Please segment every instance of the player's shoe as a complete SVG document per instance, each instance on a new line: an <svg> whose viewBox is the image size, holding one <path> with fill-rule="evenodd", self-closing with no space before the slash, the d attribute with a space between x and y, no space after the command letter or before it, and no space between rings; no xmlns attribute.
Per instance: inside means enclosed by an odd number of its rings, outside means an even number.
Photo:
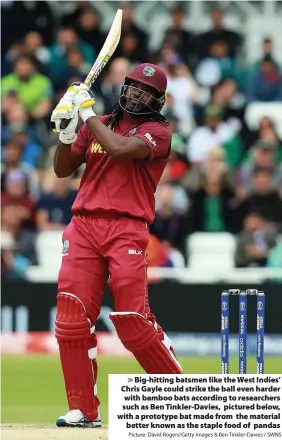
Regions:
<svg viewBox="0 0 282 440"><path fill-rule="evenodd" d="M92 428L98 428L102 427L102 424L100 419L93 420L88 420L79 409L73 409L75 410L70 410L66 415L59 417L56 421L56 425L59 427L71 427Z"/></svg>

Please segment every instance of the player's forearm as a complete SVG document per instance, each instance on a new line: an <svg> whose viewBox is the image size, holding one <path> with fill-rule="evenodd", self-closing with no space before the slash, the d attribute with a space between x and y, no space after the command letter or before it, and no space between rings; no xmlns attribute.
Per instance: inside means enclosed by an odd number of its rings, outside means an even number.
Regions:
<svg viewBox="0 0 282 440"><path fill-rule="evenodd" d="M86 123L89 129L94 133L96 138L108 155L115 157L119 156L126 152L129 147L129 142L127 142L131 140L112 131L101 122L97 116L92 116L87 119Z"/></svg>
<svg viewBox="0 0 282 440"><path fill-rule="evenodd" d="M67 177L73 174L81 164L81 160L77 155L72 154L71 149L71 144L65 144L59 141L55 152L54 159L54 170L56 175L60 178Z"/></svg>

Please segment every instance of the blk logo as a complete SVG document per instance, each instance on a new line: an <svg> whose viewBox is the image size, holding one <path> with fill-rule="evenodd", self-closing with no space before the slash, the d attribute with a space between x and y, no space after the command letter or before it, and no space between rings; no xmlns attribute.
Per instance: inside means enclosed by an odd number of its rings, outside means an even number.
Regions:
<svg viewBox="0 0 282 440"><path fill-rule="evenodd" d="M143 251L141 250L136 250L130 249L132 250L128 250L128 254L131 255L142 255L143 253Z"/></svg>

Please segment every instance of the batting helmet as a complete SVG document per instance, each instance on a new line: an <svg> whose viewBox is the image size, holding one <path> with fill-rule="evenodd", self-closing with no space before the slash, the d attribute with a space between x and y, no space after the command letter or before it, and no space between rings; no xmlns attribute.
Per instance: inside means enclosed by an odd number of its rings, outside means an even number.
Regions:
<svg viewBox="0 0 282 440"><path fill-rule="evenodd" d="M137 66L125 79L119 102L120 105L126 112L137 115L156 113L160 112L165 102L165 93L167 85L167 78L165 72L159 66L148 63L144 63ZM145 85L152 89L152 94L143 91L138 97L137 91L137 87L134 87L130 84L133 82Z"/></svg>
<svg viewBox="0 0 282 440"><path fill-rule="evenodd" d="M139 65L133 70L131 74L127 76L126 80L135 81L147 85L151 87L161 94L165 93L167 85L167 78L165 73L162 68L156 65L148 63L148 64L144 63Z"/></svg>

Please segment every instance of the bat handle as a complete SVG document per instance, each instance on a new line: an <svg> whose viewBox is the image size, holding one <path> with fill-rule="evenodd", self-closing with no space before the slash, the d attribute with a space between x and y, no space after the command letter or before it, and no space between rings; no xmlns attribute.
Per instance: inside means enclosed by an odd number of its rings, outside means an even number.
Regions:
<svg viewBox="0 0 282 440"><path fill-rule="evenodd" d="M71 120L72 119L62 119L60 125L60 129L65 129L69 124Z"/></svg>

